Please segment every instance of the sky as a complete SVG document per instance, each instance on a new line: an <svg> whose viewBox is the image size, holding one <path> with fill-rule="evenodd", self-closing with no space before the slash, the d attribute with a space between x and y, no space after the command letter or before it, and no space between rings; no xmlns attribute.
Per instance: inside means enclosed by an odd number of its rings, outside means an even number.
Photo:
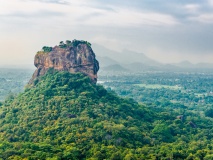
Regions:
<svg viewBox="0 0 213 160"><path fill-rule="evenodd" d="M14 65L33 64L35 53L44 46L54 46L62 40L72 39L86 40L94 44L101 45L111 50L120 51L127 49L140 53L143 53L149 57L164 63L175 63L186 60L195 63L204 62L213 63L213 0L130 0L52 0L0 0L0 65Z"/></svg>

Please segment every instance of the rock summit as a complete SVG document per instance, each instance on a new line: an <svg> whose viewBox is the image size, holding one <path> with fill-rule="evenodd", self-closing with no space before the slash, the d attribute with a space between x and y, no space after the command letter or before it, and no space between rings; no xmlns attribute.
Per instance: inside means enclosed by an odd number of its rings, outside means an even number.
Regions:
<svg viewBox="0 0 213 160"><path fill-rule="evenodd" d="M72 41L67 40L65 43L62 40L58 45L54 47L50 47L44 46L42 49L42 51L38 51L36 55L35 54L34 64L37 68L29 82L30 85L33 85L35 80L39 77L45 74L49 69L53 69L59 71L68 71L71 73L75 73L80 72L90 77L91 81L94 83L98 82L97 81L97 73L99 69L99 62L98 62L89 42L85 41L74 40Z"/></svg>

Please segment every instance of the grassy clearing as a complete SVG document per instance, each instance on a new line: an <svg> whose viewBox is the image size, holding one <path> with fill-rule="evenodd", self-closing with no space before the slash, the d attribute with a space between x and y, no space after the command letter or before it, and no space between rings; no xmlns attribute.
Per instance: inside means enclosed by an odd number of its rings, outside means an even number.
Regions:
<svg viewBox="0 0 213 160"><path fill-rule="evenodd" d="M135 84L135 86L144 87L150 89L162 89L163 88L175 90L179 90L182 88L178 86L161 85L159 84Z"/></svg>

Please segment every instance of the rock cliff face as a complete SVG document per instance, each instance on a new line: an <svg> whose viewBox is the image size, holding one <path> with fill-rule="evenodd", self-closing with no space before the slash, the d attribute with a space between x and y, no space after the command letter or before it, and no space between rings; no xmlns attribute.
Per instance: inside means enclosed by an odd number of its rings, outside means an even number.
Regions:
<svg viewBox="0 0 213 160"><path fill-rule="evenodd" d="M91 81L95 83L97 82L97 73L99 69L99 64L93 51L91 47L90 48L91 44L85 41L81 41L73 40L72 42L67 40L65 45L62 41L59 46L51 47L43 47L43 51L39 51L36 55L34 60L34 64L37 68L29 82L30 85L33 85L35 80L40 76L44 75L47 71L51 68L58 71L68 71L72 73L80 72L90 77Z"/></svg>

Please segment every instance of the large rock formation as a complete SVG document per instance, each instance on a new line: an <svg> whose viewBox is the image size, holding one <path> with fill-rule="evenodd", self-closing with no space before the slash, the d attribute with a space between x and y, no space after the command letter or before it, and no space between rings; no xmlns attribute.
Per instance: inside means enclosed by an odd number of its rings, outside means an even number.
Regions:
<svg viewBox="0 0 213 160"><path fill-rule="evenodd" d="M89 42L73 40L72 42L67 40L65 45L62 41L59 46L51 47L46 47L46 46L42 48L43 50L38 52L35 57L34 62L34 64L37 68L29 82L30 85L32 85L36 79L40 76L44 75L51 67L55 70L62 71L68 71L72 73L80 72L90 77L91 81L95 83L97 82L97 73L99 69L99 64L97 60Z"/></svg>

